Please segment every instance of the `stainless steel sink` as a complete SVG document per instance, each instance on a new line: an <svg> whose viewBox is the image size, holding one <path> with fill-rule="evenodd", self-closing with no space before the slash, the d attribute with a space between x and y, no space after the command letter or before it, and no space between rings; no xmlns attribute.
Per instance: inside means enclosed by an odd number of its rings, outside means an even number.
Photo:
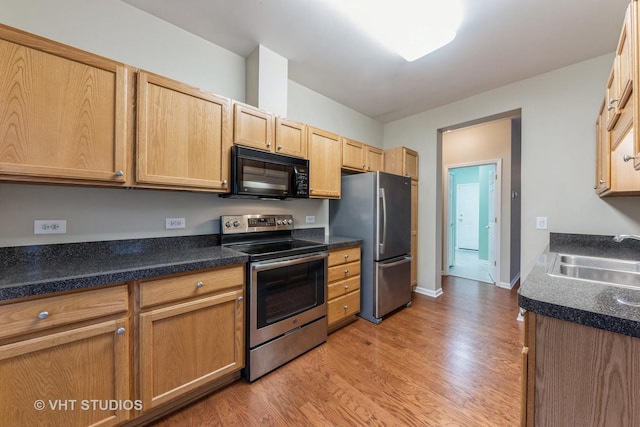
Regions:
<svg viewBox="0 0 640 427"><path fill-rule="evenodd" d="M558 254L555 261L550 267L549 274L557 276L584 280L588 281L601 282L617 286L622 286L640 289L640 262L587 256Z"/></svg>

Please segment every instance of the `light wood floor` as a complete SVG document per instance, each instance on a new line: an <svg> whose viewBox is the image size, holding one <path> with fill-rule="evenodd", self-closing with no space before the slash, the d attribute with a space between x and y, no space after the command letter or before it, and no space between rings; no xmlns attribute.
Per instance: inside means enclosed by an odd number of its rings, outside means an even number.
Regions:
<svg viewBox="0 0 640 427"><path fill-rule="evenodd" d="M251 384L241 380L156 423L159 427L190 426L436 426L517 426L519 422L520 398L519 380L523 325L516 320L518 312L516 291L503 289L487 284L453 277L443 278L444 295L436 300L414 293L413 305L398 312L376 325L361 319L330 335L327 342Z"/></svg>

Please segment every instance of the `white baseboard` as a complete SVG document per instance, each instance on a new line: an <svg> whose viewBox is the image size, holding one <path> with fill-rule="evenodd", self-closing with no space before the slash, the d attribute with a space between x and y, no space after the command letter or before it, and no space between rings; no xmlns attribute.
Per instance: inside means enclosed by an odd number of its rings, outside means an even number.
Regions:
<svg viewBox="0 0 640 427"><path fill-rule="evenodd" d="M512 289L520 278L520 273L518 273L515 278L510 282L512 283L502 282L496 282L496 286L507 289Z"/></svg>
<svg viewBox="0 0 640 427"><path fill-rule="evenodd" d="M427 296L433 298L437 298L443 294L442 288L438 288L438 289L434 291L430 289L418 287L417 286L414 290L416 293Z"/></svg>

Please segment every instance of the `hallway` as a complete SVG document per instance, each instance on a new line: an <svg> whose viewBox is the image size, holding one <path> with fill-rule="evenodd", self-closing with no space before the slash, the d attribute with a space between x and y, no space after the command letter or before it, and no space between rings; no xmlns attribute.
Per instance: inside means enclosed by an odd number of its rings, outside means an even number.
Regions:
<svg viewBox="0 0 640 427"><path fill-rule="evenodd" d="M491 266L488 260L480 260L478 257L478 251L456 249L455 254L455 262L453 266L449 266L449 275L457 277L475 280L487 283L494 284L495 282L491 275Z"/></svg>

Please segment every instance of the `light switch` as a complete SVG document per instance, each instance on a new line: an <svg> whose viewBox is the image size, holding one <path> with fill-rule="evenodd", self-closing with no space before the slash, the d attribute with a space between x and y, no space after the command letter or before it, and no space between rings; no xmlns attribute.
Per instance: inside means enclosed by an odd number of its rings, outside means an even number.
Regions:
<svg viewBox="0 0 640 427"><path fill-rule="evenodd" d="M545 230L548 228L548 218L546 217L536 217L536 229Z"/></svg>

